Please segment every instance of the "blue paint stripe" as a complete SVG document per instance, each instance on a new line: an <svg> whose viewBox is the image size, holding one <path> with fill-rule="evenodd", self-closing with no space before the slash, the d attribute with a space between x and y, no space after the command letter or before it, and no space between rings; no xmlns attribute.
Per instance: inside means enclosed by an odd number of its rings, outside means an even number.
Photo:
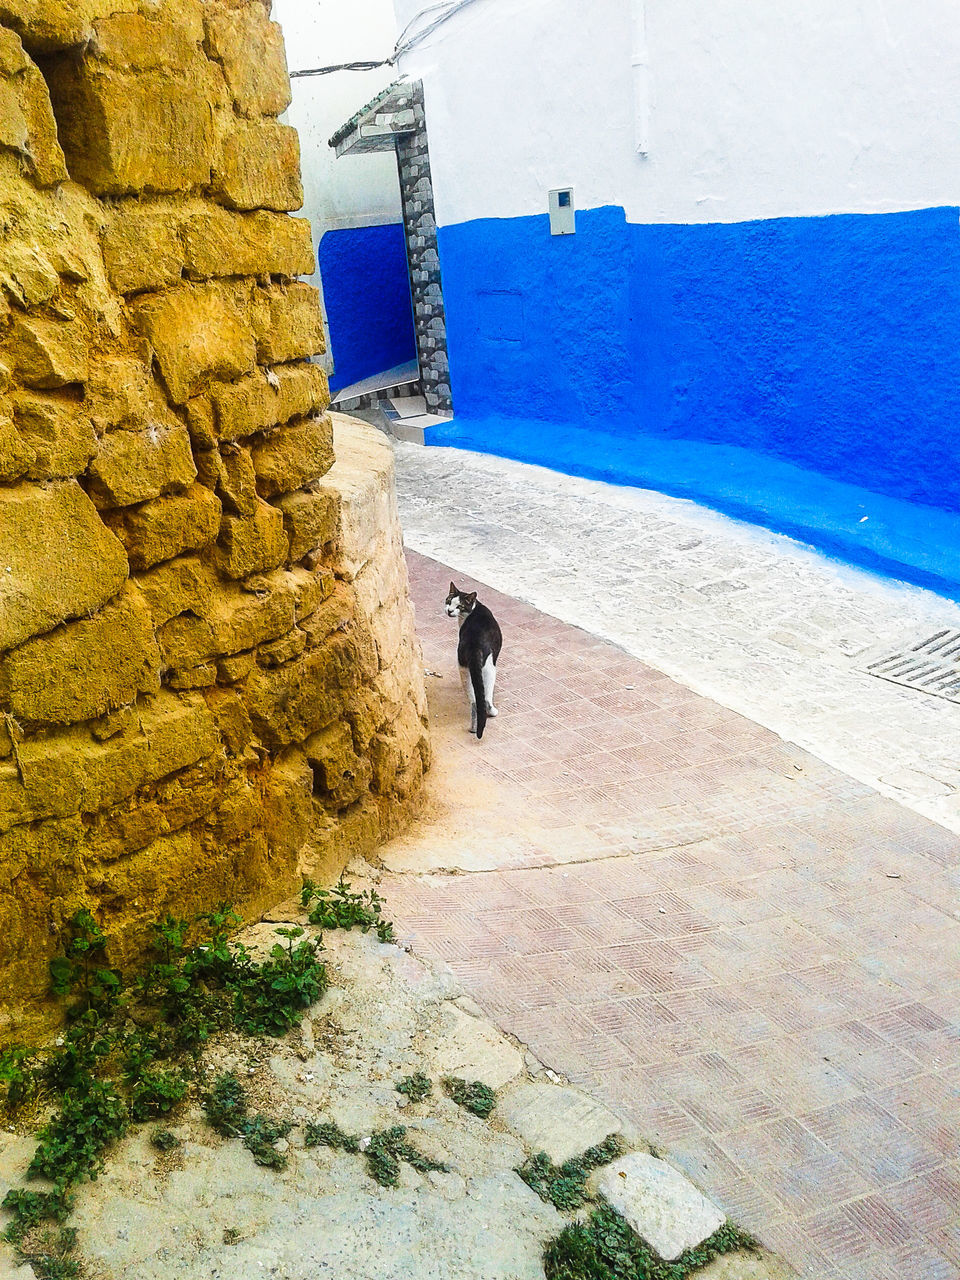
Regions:
<svg viewBox="0 0 960 1280"><path fill-rule="evenodd" d="M547 216L480 221L439 229L455 421L449 440L583 475L665 489L801 537L845 558L955 595L960 583L960 234L956 207L888 214L782 219L737 224L631 225L617 207L578 211L576 235L550 238Z"/></svg>
<svg viewBox="0 0 960 1280"><path fill-rule="evenodd" d="M645 435L611 437L576 425L496 418L470 420L458 415L448 423L426 430L426 445L459 447L541 465L567 474L654 490L690 500L811 544L843 560L960 600L960 516L885 496L736 447L657 438Z"/></svg>

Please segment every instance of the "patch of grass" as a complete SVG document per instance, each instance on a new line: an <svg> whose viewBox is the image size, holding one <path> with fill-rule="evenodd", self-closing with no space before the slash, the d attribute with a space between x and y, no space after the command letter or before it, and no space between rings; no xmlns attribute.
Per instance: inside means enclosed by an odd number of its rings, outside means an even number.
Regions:
<svg viewBox="0 0 960 1280"><path fill-rule="evenodd" d="M432 1081L420 1071L402 1078L395 1086L397 1092L407 1096L414 1103L420 1102L430 1095L432 1091Z"/></svg>
<svg viewBox="0 0 960 1280"><path fill-rule="evenodd" d="M383 900L373 888L357 892L352 891L348 883L341 877L339 883L331 889L320 888L311 881L305 880L301 893L301 903L305 909L313 900L317 900L308 917L310 923L328 929L349 929L358 928L365 933L374 928L381 942L394 942L395 936L392 923L382 918Z"/></svg>
<svg viewBox="0 0 960 1280"><path fill-rule="evenodd" d="M601 1143L584 1151L581 1155L556 1166L544 1152L534 1155L515 1170L521 1178L544 1200L564 1212L578 1209L589 1197L586 1188L586 1180L591 1171L614 1160L623 1153L623 1145L617 1134L611 1134Z"/></svg>
<svg viewBox="0 0 960 1280"><path fill-rule="evenodd" d="M151 1135L150 1141L153 1146L162 1152L166 1152L175 1149L181 1145L181 1140L173 1133L169 1130L165 1129L157 1129Z"/></svg>
<svg viewBox="0 0 960 1280"><path fill-rule="evenodd" d="M486 1119L494 1109L496 1104L495 1090L479 1081L468 1082L461 1078L448 1076L443 1078L442 1084L447 1095L460 1106L481 1118Z"/></svg>
<svg viewBox="0 0 960 1280"><path fill-rule="evenodd" d="M81 1275L80 1263L72 1255L76 1248L76 1233L74 1229L62 1227L58 1229L39 1229L30 1233L19 1242L17 1247L20 1258L31 1265L38 1280L73 1280Z"/></svg>
<svg viewBox="0 0 960 1280"><path fill-rule="evenodd" d="M601 1201L588 1220L570 1224L544 1250L544 1269L546 1280L683 1280L718 1256L740 1249L756 1250L758 1246L754 1238L727 1222L704 1242L672 1261L664 1260L634 1232L624 1218L605 1202Z"/></svg>
<svg viewBox="0 0 960 1280"><path fill-rule="evenodd" d="M38 1145L27 1171L27 1178L45 1177L63 1189L85 1178L95 1179L103 1165L105 1150L128 1131L130 1120L129 1108L111 1080L103 1081L90 1077L83 1086L68 1090L64 1096L60 1111L40 1131Z"/></svg>
<svg viewBox="0 0 960 1280"><path fill-rule="evenodd" d="M343 1131L339 1126L332 1122L309 1122L304 1129L304 1138L305 1146L310 1147L321 1145L355 1154L360 1150L358 1138Z"/></svg>
<svg viewBox="0 0 960 1280"><path fill-rule="evenodd" d="M448 1165L435 1161L419 1152L406 1141L406 1130L404 1126L394 1126L388 1129L374 1132L371 1136L369 1144L363 1152L370 1174L379 1185L390 1187L398 1185L401 1161L407 1163L419 1172L439 1171L448 1172Z"/></svg>

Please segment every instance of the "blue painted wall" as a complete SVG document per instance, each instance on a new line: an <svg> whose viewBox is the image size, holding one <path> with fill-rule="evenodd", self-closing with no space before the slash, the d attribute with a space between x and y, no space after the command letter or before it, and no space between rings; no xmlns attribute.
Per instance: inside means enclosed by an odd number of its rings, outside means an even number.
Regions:
<svg viewBox="0 0 960 1280"><path fill-rule="evenodd" d="M389 225L327 231L319 241L318 256L335 369L329 383L333 392L361 380L417 358L402 224Z"/></svg>
<svg viewBox="0 0 960 1280"><path fill-rule="evenodd" d="M549 237L547 216L471 222L439 229L455 422L436 436L579 473L677 491L817 541L842 554L920 580L916 560L938 555L934 542L952 536L960 583L960 530L934 517L960 514L960 232L956 207L902 213L778 219L736 224L629 225L621 208L578 211L575 236ZM837 542L836 528L882 521L891 523L881 556L866 545L878 527L857 529ZM895 548L898 525L913 550Z"/></svg>

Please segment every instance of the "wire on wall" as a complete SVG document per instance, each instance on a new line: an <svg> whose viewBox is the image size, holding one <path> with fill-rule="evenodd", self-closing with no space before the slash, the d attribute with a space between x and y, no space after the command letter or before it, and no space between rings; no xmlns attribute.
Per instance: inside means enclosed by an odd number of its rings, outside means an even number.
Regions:
<svg viewBox="0 0 960 1280"><path fill-rule="evenodd" d="M389 65L394 65L400 56L420 43L459 11L471 4L475 0L454 0L450 2L434 4L420 11L408 22L399 36L393 52L389 58L376 61L356 61L290 72L290 79L294 78L324 75L340 71L366 71ZM438 14L426 26L408 37L407 33L423 18L432 13Z"/></svg>

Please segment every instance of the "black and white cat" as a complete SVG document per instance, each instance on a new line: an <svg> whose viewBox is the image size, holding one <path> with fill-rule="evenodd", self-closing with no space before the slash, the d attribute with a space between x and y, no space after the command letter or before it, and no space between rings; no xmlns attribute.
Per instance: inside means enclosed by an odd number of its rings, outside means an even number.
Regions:
<svg viewBox="0 0 960 1280"><path fill-rule="evenodd" d="M451 582L445 605L447 616L459 618L460 629L457 655L462 683L469 696L471 711L470 732L482 737L487 718L496 717L498 713L493 701L496 676L496 666L502 646L501 631L491 611L477 600L477 592L463 593Z"/></svg>

